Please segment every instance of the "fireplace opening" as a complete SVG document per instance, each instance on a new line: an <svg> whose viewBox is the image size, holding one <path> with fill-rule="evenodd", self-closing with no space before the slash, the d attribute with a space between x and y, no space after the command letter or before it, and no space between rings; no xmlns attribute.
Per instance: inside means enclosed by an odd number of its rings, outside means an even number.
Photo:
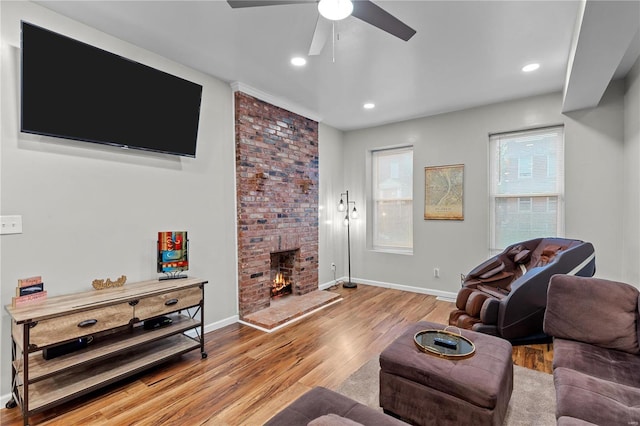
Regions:
<svg viewBox="0 0 640 426"><path fill-rule="evenodd" d="M290 251L275 252L271 254L271 290L270 294L271 298L281 297L292 294L292 290L297 250L288 250Z"/></svg>

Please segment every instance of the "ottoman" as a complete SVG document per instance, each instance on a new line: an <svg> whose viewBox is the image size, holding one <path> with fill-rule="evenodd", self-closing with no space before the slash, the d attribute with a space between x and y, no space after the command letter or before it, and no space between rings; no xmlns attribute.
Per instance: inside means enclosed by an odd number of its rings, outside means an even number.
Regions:
<svg viewBox="0 0 640 426"><path fill-rule="evenodd" d="M512 347L509 342L500 338L463 329L461 334L475 344L475 352L471 358L450 360L420 351L414 342L414 335L421 330L432 329L444 329L444 325L427 322L420 322L411 326L380 354L380 405L386 412L412 424L423 425L502 425L506 414L513 387Z"/></svg>

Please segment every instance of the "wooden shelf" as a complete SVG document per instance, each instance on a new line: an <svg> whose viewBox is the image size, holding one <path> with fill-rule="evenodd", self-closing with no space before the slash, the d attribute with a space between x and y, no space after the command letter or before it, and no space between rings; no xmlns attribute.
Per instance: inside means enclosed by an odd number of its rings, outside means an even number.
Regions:
<svg viewBox="0 0 640 426"><path fill-rule="evenodd" d="M183 335L174 335L161 340L132 348L121 354L111 358L105 363L96 365L89 369L78 367L73 368L44 380L29 385L29 408L32 413L46 409L49 405L80 396L112 382L126 377L184 353L200 347L200 342ZM22 391L24 387L20 386L19 391L23 397Z"/></svg>
<svg viewBox="0 0 640 426"><path fill-rule="evenodd" d="M171 292L190 287L206 284L206 281L195 278L160 281L156 280L127 284L122 287L110 288L103 290L90 290L85 292L52 297L30 304L15 307L6 304L5 309L17 324L22 324L27 322L42 321L46 319L69 315L73 313L85 311L100 307L111 306L120 303L129 302L143 298Z"/></svg>
<svg viewBox="0 0 640 426"><path fill-rule="evenodd" d="M206 358L203 336L201 331L204 318L204 285L207 281L191 278L171 281L149 281L131 284L124 287L48 298L40 302L20 307L5 306L12 319L12 402L19 406L26 426L30 415L58 405L196 349L200 350L202 358ZM86 348L48 360L43 359L43 350L89 336L93 339ZM142 320L168 315L172 320L170 325L145 331ZM196 331L196 337L186 336L187 331Z"/></svg>
<svg viewBox="0 0 640 426"><path fill-rule="evenodd" d="M180 333L199 326L200 322L183 315L170 315L173 321L172 325L154 330L146 330L141 326L134 327L133 331L109 336L103 340L92 343L85 348L73 353L49 360L44 359L41 351L29 354L29 383L34 383L73 367L92 364L109 357L125 351L131 347L162 339L171 335ZM21 360L15 360L14 367L22 375Z"/></svg>

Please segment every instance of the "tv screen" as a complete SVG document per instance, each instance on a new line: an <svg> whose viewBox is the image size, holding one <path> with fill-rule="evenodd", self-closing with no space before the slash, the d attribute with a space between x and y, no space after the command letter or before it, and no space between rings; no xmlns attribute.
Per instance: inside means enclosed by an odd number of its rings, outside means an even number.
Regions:
<svg viewBox="0 0 640 426"><path fill-rule="evenodd" d="M21 132L36 134L186 156L195 157L202 89L200 85L23 21L22 25L21 98Z"/></svg>

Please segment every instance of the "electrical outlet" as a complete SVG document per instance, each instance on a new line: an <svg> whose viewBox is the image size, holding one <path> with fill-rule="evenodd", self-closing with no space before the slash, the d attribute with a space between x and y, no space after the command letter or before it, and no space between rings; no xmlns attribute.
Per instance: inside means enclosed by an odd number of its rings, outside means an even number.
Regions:
<svg viewBox="0 0 640 426"><path fill-rule="evenodd" d="M336 266L334 262L332 262L331 265L331 270L334 271L336 270Z"/></svg>
<svg viewBox="0 0 640 426"><path fill-rule="evenodd" d="M440 272L439 268L435 267L433 271L434 277L439 278L440 276Z"/></svg>
<svg viewBox="0 0 640 426"><path fill-rule="evenodd" d="M22 234L22 215L13 215L11 216L0 216L0 234Z"/></svg>

